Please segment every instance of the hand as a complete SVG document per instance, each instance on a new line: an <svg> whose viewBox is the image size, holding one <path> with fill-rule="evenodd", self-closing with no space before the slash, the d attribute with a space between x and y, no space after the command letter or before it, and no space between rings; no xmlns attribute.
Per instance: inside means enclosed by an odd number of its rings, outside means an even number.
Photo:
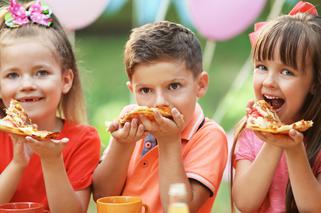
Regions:
<svg viewBox="0 0 321 213"><path fill-rule="evenodd" d="M137 119L133 119L131 122L127 122L122 126L117 122L119 121L114 121L108 126L108 130L111 134L114 139L118 142L122 143L126 144L125 143L129 144L134 143L143 137L144 133L144 126L141 124L139 124Z"/></svg>
<svg viewBox="0 0 321 213"><path fill-rule="evenodd" d="M183 116L176 108L172 108L171 112L173 117L173 120L167 118L162 116L158 111L154 111L155 113L154 115L155 121L152 121L148 119L143 116L140 116L140 119L146 130L152 134L158 141L166 139L164 140L172 139L170 138L176 139L180 138L180 133L184 125L184 120Z"/></svg>
<svg viewBox="0 0 321 213"><path fill-rule="evenodd" d="M247 114L250 112L253 105L254 104L254 100L249 100L247 104L246 111Z"/></svg>
<svg viewBox="0 0 321 213"><path fill-rule="evenodd" d="M302 133L296 130L292 129L289 132L289 134L275 134L263 132L255 131L256 136L260 138L262 141L284 149L286 149L294 147L303 142L303 139L304 137Z"/></svg>
<svg viewBox="0 0 321 213"><path fill-rule="evenodd" d="M32 154L32 150L30 149L29 145L25 143L25 141L26 139L20 136L15 135L11 135L12 140L13 144L13 162L17 165L22 166L20 167L25 167L29 164L30 158Z"/></svg>
<svg viewBox="0 0 321 213"><path fill-rule="evenodd" d="M59 140L49 139L51 140L39 141L27 135L26 140L27 143L33 151L35 153L39 155L42 161L43 160L47 160L59 158L61 157L61 154L64 147L69 140L68 138L63 138Z"/></svg>

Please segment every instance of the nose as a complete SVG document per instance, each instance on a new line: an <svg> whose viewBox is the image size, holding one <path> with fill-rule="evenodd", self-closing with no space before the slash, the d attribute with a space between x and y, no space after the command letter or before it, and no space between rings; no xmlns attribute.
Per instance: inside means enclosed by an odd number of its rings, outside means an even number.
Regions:
<svg viewBox="0 0 321 213"><path fill-rule="evenodd" d="M36 87L33 80L31 76L25 75L21 78L20 90L23 91L30 91L35 89Z"/></svg>
<svg viewBox="0 0 321 213"><path fill-rule="evenodd" d="M271 72L269 73L265 76L265 77L263 81L263 86L269 88L275 88L277 85L277 76L275 76L275 74Z"/></svg>
<svg viewBox="0 0 321 213"><path fill-rule="evenodd" d="M161 91L157 91L156 94L155 106L166 105L167 105L166 97L165 96L163 92Z"/></svg>

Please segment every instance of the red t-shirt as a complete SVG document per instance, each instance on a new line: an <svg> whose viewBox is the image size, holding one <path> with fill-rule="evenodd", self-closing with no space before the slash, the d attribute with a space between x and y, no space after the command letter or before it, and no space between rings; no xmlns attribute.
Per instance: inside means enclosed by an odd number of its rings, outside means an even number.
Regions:
<svg viewBox="0 0 321 213"><path fill-rule="evenodd" d="M92 175L99 161L100 151L100 141L99 136L93 127L77 124L66 121L62 130L59 138L68 137L69 141L63 149L63 156L65 168L71 184L75 191L84 189L91 185L92 181ZM37 154L33 154L27 167L24 171L15 193L10 202L15 202L30 201L42 203L48 210L48 205L45 187L41 165L40 159ZM0 131L0 172L1 174L13 158L13 145L9 134Z"/></svg>

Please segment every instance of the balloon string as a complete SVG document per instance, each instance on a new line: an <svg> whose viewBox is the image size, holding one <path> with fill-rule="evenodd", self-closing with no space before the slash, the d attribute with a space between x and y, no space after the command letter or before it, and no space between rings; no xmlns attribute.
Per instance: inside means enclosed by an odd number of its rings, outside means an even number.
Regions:
<svg viewBox="0 0 321 213"><path fill-rule="evenodd" d="M212 63L215 50L216 44L216 42L215 41L207 40L206 47L205 45L203 57L204 65L204 70L206 70L208 72Z"/></svg>
<svg viewBox="0 0 321 213"><path fill-rule="evenodd" d="M231 96L234 92L239 90L246 81L252 70L251 67L251 58L252 58L251 54L250 54L245 62L242 67L238 74L235 78L232 84L227 92L224 97L222 101L218 102L220 103L217 108L213 116L213 118L216 122L220 123L224 117L224 116L226 112L232 104L232 102L233 98ZM274 4L273 4L267 19L269 20L275 18L280 14L285 1L286 0L277 0L279 1L274 1Z"/></svg>

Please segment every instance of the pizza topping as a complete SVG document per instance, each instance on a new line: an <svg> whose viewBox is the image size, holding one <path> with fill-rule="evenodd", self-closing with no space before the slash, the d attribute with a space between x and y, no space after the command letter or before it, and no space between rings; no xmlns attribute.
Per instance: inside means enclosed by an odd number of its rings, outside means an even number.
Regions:
<svg viewBox="0 0 321 213"><path fill-rule="evenodd" d="M284 125L279 118L273 109L274 108L270 105L264 100L259 100L253 104L250 110L248 110L246 127L256 131L260 131L274 133L286 134L288 133L290 129L295 129L302 132L305 131L313 125L313 121L308 121L302 120L288 125ZM279 100L276 98L272 100L276 102Z"/></svg>
<svg viewBox="0 0 321 213"><path fill-rule="evenodd" d="M29 117L23 109L19 102L16 100L11 100L9 107L5 110L7 115L2 119L0 119L0 130L19 135L24 136L30 136L40 140L57 139L60 133L56 132L51 132L43 130L38 130L36 126L37 125L34 125Z"/></svg>

